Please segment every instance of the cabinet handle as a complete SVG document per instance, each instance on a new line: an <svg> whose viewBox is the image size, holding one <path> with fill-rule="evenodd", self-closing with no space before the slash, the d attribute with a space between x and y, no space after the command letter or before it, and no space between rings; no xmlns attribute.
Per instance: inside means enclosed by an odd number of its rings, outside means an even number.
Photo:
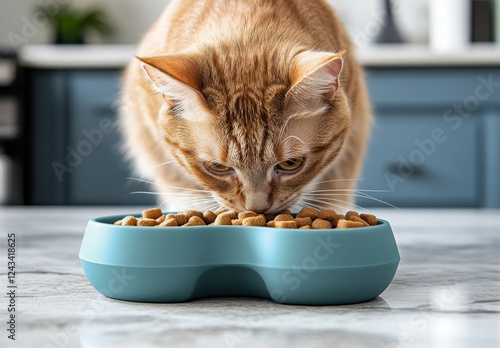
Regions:
<svg viewBox="0 0 500 348"><path fill-rule="evenodd" d="M98 105L93 108L93 112L94 116L101 118L104 117L115 117L117 112L115 107L108 105L102 104L104 105Z"/></svg>
<svg viewBox="0 0 500 348"><path fill-rule="evenodd" d="M427 178L430 176L430 172L428 168L424 165L414 166L415 165L406 166L401 163L397 162L388 163L385 167L386 171L394 175L407 177L409 178L414 177L412 178L421 179Z"/></svg>

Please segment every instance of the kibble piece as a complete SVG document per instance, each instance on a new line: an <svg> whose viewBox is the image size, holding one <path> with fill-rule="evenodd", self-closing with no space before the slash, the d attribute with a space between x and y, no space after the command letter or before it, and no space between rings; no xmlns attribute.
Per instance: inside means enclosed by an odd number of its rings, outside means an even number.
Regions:
<svg viewBox="0 0 500 348"><path fill-rule="evenodd" d="M324 220L330 221L331 220L336 218L337 216L337 214L335 210L329 209L322 209L324 210L320 210L318 214L318 217Z"/></svg>
<svg viewBox="0 0 500 348"><path fill-rule="evenodd" d="M295 220L299 228L304 226L311 225L312 223L312 219L309 217L305 217L303 218L296 218Z"/></svg>
<svg viewBox="0 0 500 348"><path fill-rule="evenodd" d="M295 218L291 215L287 214L280 214L276 216L274 220L277 221L293 221L294 219Z"/></svg>
<svg viewBox="0 0 500 348"><path fill-rule="evenodd" d="M349 220L353 217L358 217L358 218L360 217L359 213L358 213L354 211L348 211L345 215L346 219Z"/></svg>
<svg viewBox="0 0 500 348"><path fill-rule="evenodd" d="M252 211L246 211L238 214L238 219L244 220L245 218L250 217L254 217L258 215L256 212Z"/></svg>
<svg viewBox="0 0 500 348"><path fill-rule="evenodd" d="M194 215L196 216L192 216L189 220L188 223L183 226L202 226L206 225L206 224L203 219L198 216Z"/></svg>
<svg viewBox="0 0 500 348"><path fill-rule="evenodd" d="M350 215L349 218L345 218L348 220L358 222L362 224L364 226L369 226L369 225L366 221L361 218L354 215Z"/></svg>
<svg viewBox="0 0 500 348"><path fill-rule="evenodd" d="M201 219L203 219L203 213L199 211L195 210L188 210L184 211L184 215L185 214L187 219L190 220L191 217L196 216L200 218Z"/></svg>
<svg viewBox="0 0 500 348"><path fill-rule="evenodd" d="M214 222L214 225L232 225L232 221L231 217L227 214L226 213L222 213L218 215Z"/></svg>
<svg viewBox="0 0 500 348"><path fill-rule="evenodd" d="M316 209L309 207L305 206L307 207L302 208L296 217L300 218L305 217L309 217L313 220L317 218L318 216L318 212Z"/></svg>
<svg viewBox="0 0 500 348"><path fill-rule="evenodd" d="M158 225L159 224L160 224L165 221L166 217L166 215L164 215L160 216L160 217L156 219Z"/></svg>
<svg viewBox="0 0 500 348"><path fill-rule="evenodd" d="M264 216L265 215L257 215L259 216L251 217L244 218L242 223L243 225L244 226L266 226L266 220Z"/></svg>
<svg viewBox="0 0 500 348"><path fill-rule="evenodd" d="M226 214L232 219L236 219L238 218L238 214L234 211L230 210L231 211L228 211L222 214Z"/></svg>
<svg viewBox="0 0 500 348"><path fill-rule="evenodd" d="M315 229L330 229L332 228L332 224L329 221L318 218L312 222L312 228Z"/></svg>
<svg viewBox="0 0 500 348"><path fill-rule="evenodd" d="M253 211L236 212L222 207L214 212L209 210L203 212L196 210L187 210L181 213L163 215L160 208L155 208L147 209L142 212L142 217L138 218L130 215L120 220L115 221L113 225L132 226L192 226L215 225L224 225L265 226L279 228L326 229L336 228L345 228L366 227L376 225L378 221L375 215L369 214L360 214L355 211L348 211L345 216L341 214L337 214L334 209L326 209L318 210L307 206L302 208L295 218L292 215L289 210L284 210L277 214L259 214Z"/></svg>
<svg viewBox="0 0 500 348"><path fill-rule="evenodd" d="M328 209L324 209L319 212L318 217L322 219L330 222L332 226L332 228L335 228L339 219L338 215L335 211L335 210Z"/></svg>
<svg viewBox="0 0 500 348"><path fill-rule="evenodd" d="M137 220L137 226L156 226L157 224L156 219L150 218L142 218Z"/></svg>
<svg viewBox="0 0 500 348"><path fill-rule="evenodd" d="M338 221L337 228L351 228L364 227L364 225L362 223L355 221L343 219L342 219Z"/></svg>
<svg viewBox="0 0 500 348"><path fill-rule="evenodd" d="M158 226L167 227L172 227L179 226L176 219L174 218L171 218L167 219Z"/></svg>
<svg viewBox="0 0 500 348"><path fill-rule="evenodd" d="M127 216L123 219L122 220L122 225L125 226L136 226L137 224L137 218L133 216Z"/></svg>
<svg viewBox="0 0 500 348"><path fill-rule="evenodd" d="M299 229L311 229L311 226L310 225L306 225L304 226L300 226Z"/></svg>
<svg viewBox="0 0 500 348"><path fill-rule="evenodd" d="M181 226L187 223L188 221L188 220L187 216L183 213L178 213L174 215L174 217L177 221L178 225Z"/></svg>
<svg viewBox="0 0 500 348"><path fill-rule="evenodd" d="M377 219L375 215L369 214L360 214L360 217L365 221L371 226L373 226L377 224Z"/></svg>
<svg viewBox="0 0 500 348"><path fill-rule="evenodd" d="M204 220L206 224L210 224L214 222L217 216L215 213L209 210L203 213L203 220Z"/></svg>
<svg viewBox="0 0 500 348"><path fill-rule="evenodd" d="M142 211L142 217L145 218L151 219L155 219L159 218L162 214L161 208L160 208L156 207L158 208L153 208L147 209Z"/></svg>
<svg viewBox="0 0 500 348"><path fill-rule="evenodd" d="M227 211L227 209L223 207L221 207L217 209L214 213L217 215L218 215Z"/></svg>
<svg viewBox="0 0 500 348"><path fill-rule="evenodd" d="M294 221L275 221L275 227L278 228L287 228L296 229L297 227L297 223Z"/></svg>

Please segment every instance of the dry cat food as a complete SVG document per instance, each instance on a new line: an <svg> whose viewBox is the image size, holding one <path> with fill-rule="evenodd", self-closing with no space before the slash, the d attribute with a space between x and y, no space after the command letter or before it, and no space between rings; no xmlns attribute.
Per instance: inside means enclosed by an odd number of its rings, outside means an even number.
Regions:
<svg viewBox="0 0 500 348"><path fill-rule="evenodd" d="M321 229L344 228L352 228L372 226L377 224L377 220L376 216L369 214L360 214L354 211L349 211L345 215L339 214L334 210L328 209L319 210L309 207L303 207L295 217L288 209L277 214L262 215L252 211L242 212L238 213L234 211L228 210L222 208L214 212L209 210L204 212L193 210L189 210L174 214L163 214L160 208L153 208L144 210L141 217L128 216L115 222L114 225L131 226L156 226L165 227L188 226L223 225L259 226L266 227L302 229Z"/></svg>

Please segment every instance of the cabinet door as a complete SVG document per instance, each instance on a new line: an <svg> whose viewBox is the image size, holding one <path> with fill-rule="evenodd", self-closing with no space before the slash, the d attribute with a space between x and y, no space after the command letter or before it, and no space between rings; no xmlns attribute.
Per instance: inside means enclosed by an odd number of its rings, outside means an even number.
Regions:
<svg viewBox="0 0 500 348"><path fill-rule="evenodd" d="M457 128L457 123L447 123L443 116L432 112L403 110L399 113L394 109L380 110L374 126L365 162L361 180L358 187L363 190L381 190L385 192L366 192L374 197L399 207L472 207L479 205L478 188L478 142L476 120L472 118L462 120L461 124ZM380 206L381 202L360 197L356 203L365 206Z"/></svg>
<svg viewBox="0 0 500 348"><path fill-rule="evenodd" d="M485 153L484 157L485 165L485 181L483 186L485 201L485 206L488 208L500 208L500 115L497 109L489 112L485 118Z"/></svg>
<svg viewBox="0 0 500 348"><path fill-rule="evenodd" d="M153 205L155 201L154 196L132 193L138 191L151 191L149 186L132 179L133 175L129 167L124 161L124 157L120 148L120 137L116 128L117 114L117 102L119 90L119 73L112 71L73 71L68 81L68 104L69 130L67 153L71 152L76 165L74 171L69 175L68 204L111 204L115 205L124 204Z"/></svg>

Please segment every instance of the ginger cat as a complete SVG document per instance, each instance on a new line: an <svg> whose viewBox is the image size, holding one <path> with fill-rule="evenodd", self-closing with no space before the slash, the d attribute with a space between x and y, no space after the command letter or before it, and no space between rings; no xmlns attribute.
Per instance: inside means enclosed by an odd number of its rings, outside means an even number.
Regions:
<svg viewBox="0 0 500 348"><path fill-rule="evenodd" d="M371 121L371 114L361 69L355 60L349 37L328 4L319 0L173 0L145 36L134 59L130 62L124 77L120 123L127 155L134 162L140 176L148 180L162 197L165 210L208 209L224 206L239 211L252 210L263 213L273 213L302 204L320 208L346 208L355 192L353 188L361 166Z"/></svg>

